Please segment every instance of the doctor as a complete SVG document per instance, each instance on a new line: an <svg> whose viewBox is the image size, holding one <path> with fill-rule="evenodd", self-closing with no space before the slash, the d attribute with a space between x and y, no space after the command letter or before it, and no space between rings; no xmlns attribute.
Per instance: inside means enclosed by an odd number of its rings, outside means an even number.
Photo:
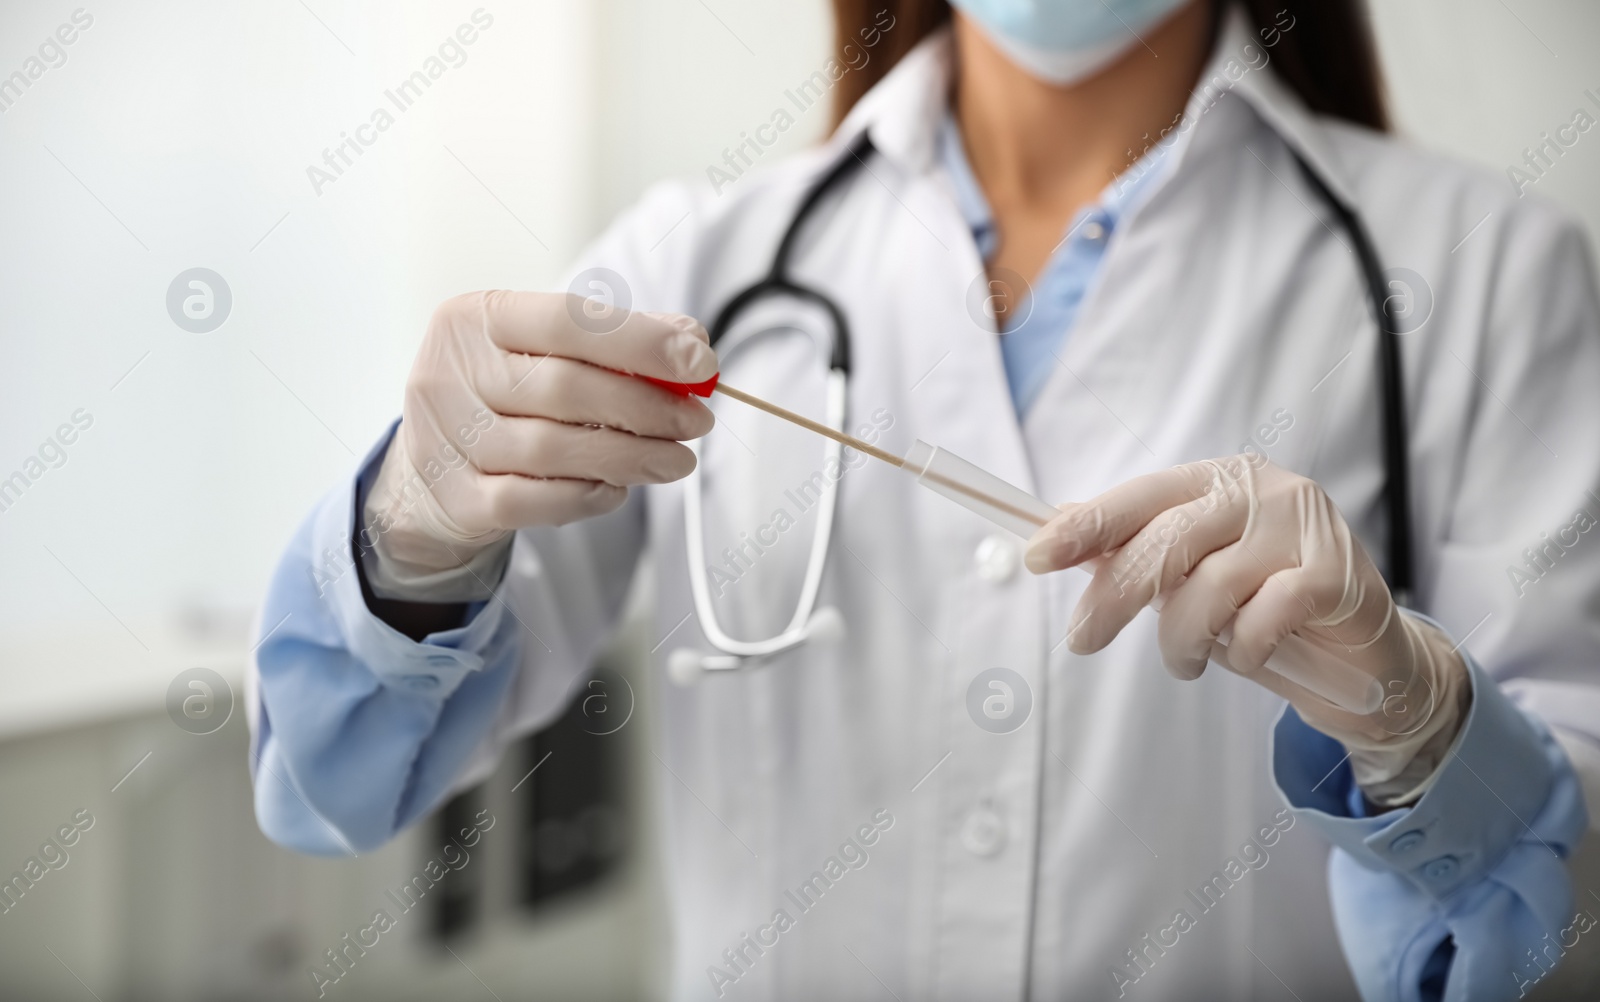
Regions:
<svg viewBox="0 0 1600 1002"><path fill-rule="evenodd" d="M1579 910L1566 866L1600 793L1600 499L1600 315L1587 249L1570 219L1488 177L1388 139L1364 13L1357 1L957 0L836 1L840 56L821 76L843 117L826 144L769 169L654 188L581 261L633 307L606 311L574 295L480 292L442 303L422 341L398 426L306 520L271 583L251 691L256 812L269 837L310 853L366 852L490 770L504 746L558 716L611 631L638 568L653 572L653 678L675 649L711 650L688 588L691 560L711 576L716 618L734 638L779 634L793 612L820 512L815 485L837 481L838 509L819 602L844 611L844 633L659 692L659 781L676 998L999 999L1509 999L1549 977ZM709 408L624 373L695 383L713 375L786 406L820 416L829 354L825 310L782 296L740 321L759 330L719 360L702 325L764 273L804 194L847 157L861 161L817 206L790 251L789 273L834 300L851 328L847 426L895 453L925 438L1063 508L1027 546L880 463L826 461L816 439L728 401ZM1259 666L1291 634L1371 676L1412 678L1396 726L1340 711ZM1397 596L1385 463L1380 338L1399 339L1414 588ZM1331 205L1353 207L1406 307L1393 335L1374 324L1357 246ZM683 487L699 438L703 547L686 550ZM1228 665L1205 670L1212 640L1232 625Z"/></svg>

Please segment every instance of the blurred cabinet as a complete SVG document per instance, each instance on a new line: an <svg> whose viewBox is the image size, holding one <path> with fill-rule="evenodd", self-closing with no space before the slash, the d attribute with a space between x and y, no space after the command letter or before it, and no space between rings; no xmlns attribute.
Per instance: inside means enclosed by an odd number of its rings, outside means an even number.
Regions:
<svg viewBox="0 0 1600 1002"><path fill-rule="evenodd" d="M494 775L388 846L356 859L312 859L280 849L261 836L253 816L242 712L209 736L183 733L161 712L0 742L0 876L21 869L51 834L86 808L95 822L0 918L0 997L38 1002L90 999L89 990L103 1002L261 1002L318 997L312 968L333 972L326 950L343 950L349 969L324 989L324 998L406 1000L489 997L486 985L501 999L625 999L642 997L651 978L645 947L658 928L650 883L625 849L637 841L631 789L632 729L602 735L581 706L586 690L557 725L516 745ZM461 864L403 913L391 895L438 855L444 832L471 825L481 809L496 819ZM382 907L395 915L393 927L363 952L347 946Z"/></svg>

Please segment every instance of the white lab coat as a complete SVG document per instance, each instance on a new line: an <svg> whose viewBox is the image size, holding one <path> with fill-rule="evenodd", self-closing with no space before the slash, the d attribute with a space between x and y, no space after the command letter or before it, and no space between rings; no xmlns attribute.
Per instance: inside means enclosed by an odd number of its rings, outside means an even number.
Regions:
<svg viewBox="0 0 1600 1002"><path fill-rule="evenodd" d="M1310 115L1269 71L1249 70L1201 114L1157 191L1119 227L1045 390L1018 424L995 337L967 307L968 289L984 268L934 155L952 51L947 36L926 41L863 100L827 145L713 193L704 181L657 186L578 263L618 271L639 307L713 317L731 295L763 274L800 194L858 130L869 129L878 153L800 242L795 274L838 300L854 329L850 421L896 452L921 437L1051 501L1088 498L1141 473L1256 446L1325 487L1378 561L1385 551L1375 331L1346 237L1301 180L1288 148L1298 148L1363 215L1385 264L1423 277L1432 315L1403 341L1419 586L1414 604L1451 630L1521 704L1557 727L1592 792L1600 782L1600 730L1600 539L1585 537L1520 598L1506 570L1582 508L1600 512L1600 338L1590 258L1572 221L1492 177L1388 138ZM715 998L707 971L784 909L793 922L728 991L742 998L1007 1000L1117 997L1108 972L1256 831L1282 819L1266 752L1278 698L1218 668L1187 684L1164 673L1148 610L1101 654L1076 657L1060 641L1086 577L1075 570L1039 579L1019 567L1021 543L882 464L862 462L846 472L821 602L843 610L848 636L685 689L665 683L665 657L678 646L701 646L687 583L681 483L638 492L621 512L586 524L519 533L504 595L538 637L473 776L513 737L550 720L607 632L642 548L653 552L659 767L676 996ZM1128 994L1153 1000L1274 997L1354 998L1329 915L1325 845L1301 825ZM815 515L794 490L820 468L820 445L772 419L718 398L719 425L704 446L709 564L744 536L775 541L717 601L724 625L738 636L772 635L791 615ZM823 368L804 337L777 332L726 359L724 379L742 388L820 415ZM968 717L968 683L992 666L1018 672L1032 695L1031 717L1015 732L992 734ZM789 895L875 817L894 822L808 912ZM1234 19L1204 80L1222 79L1250 34Z"/></svg>

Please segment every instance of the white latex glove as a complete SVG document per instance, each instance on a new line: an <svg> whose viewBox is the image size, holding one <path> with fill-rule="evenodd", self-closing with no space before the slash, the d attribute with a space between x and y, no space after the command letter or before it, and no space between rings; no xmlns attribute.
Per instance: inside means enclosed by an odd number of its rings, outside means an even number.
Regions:
<svg viewBox="0 0 1600 1002"><path fill-rule="evenodd" d="M1471 688L1465 665L1443 633L1397 609L1381 576L1331 500L1315 482L1254 457L1240 456L1185 465L1133 479L1086 503L1061 505L1062 512L1031 539L1025 562L1037 574L1101 559L1069 625L1069 649L1083 655L1106 647L1143 607L1162 594L1158 639L1167 670L1180 679L1198 678L1211 658L1288 699L1307 722L1347 746L1357 780L1370 799L1389 806L1418 797L1461 726ZM1366 716L1348 712L1264 666L1291 633L1301 639L1313 672L1354 672L1379 682L1386 697L1379 712ZM1231 623L1233 636L1225 649L1213 643Z"/></svg>
<svg viewBox="0 0 1600 1002"><path fill-rule="evenodd" d="M585 300L574 295L497 291L455 296L436 309L407 382L402 421L367 500L361 544L370 585L380 597L427 601L460 601L488 596L509 549L509 534L521 527L562 524L610 512L624 504L629 486L678 480L693 471L696 457L680 442L702 436L714 426L710 410L695 398L673 394L625 372L691 384L709 380L718 370L705 328L688 316L638 312L610 318L603 335L584 328Z"/></svg>

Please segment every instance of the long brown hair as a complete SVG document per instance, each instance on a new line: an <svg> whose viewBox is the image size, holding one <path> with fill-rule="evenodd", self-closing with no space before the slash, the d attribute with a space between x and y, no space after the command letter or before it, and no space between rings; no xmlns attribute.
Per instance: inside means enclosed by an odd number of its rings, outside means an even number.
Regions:
<svg viewBox="0 0 1600 1002"><path fill-rule="evenodd" d="M1389 127L1379 63L1364 0L1238 0L1252 25L1276 39L1270 65L1311 110L1381 131ZM946 0L833 0L836 56L843 62L858 60L861 41L876 33L880 38L870 61L858 70L845 74L833 89L833 119L835 127L862 96L923 38L951 20L951 8ZM893 28L880 32L885 12L893 18ZM1285 22L1294 25L1290 30L1280 30Z"/></svg>

